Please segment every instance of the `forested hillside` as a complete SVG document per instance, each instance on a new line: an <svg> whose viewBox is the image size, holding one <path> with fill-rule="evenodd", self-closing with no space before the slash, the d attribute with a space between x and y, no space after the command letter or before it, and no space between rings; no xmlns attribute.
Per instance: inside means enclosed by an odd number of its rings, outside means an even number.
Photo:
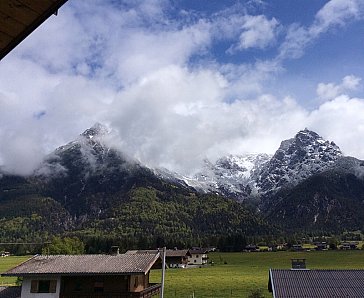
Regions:
<svg viewBox="0 0 364 298"><path fill-rule="evenodd" d="M18 189L1 191L0 236L3 242L43 242L48 241L55 235L77 237L84 242L87 252L107 252L112 245L118 245L121 249L144 248L153 248L165 245L169 247L217 246L224 250L242 250L252 237L269 235L277 231L269 226L263 219L240 203L217 195L200 194L188 188L172 184L156 179L149 186L145 185L145 180L140 181L136 179L132 187L127 191L122 190L112 193L102 191L84 195L79 200L80 207L74 202L70 205L64 204L68 201L56 200L51 197L43 196L44 185L37 194L37 182L25 180L18 184ZM34 189L33 194L21 194L32 188ZM33 249L21 246L17 250Z"/></svg>

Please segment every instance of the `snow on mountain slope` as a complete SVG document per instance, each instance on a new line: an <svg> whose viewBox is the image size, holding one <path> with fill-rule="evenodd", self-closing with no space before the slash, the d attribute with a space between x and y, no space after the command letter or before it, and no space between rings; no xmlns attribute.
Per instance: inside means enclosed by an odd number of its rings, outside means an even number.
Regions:
<svg viewBox="0 0 364 298"><path fill-rule="evenodd" d="M282 142L276 153L272 156L262 153L258 154L230 155L220 158L214 164L206 159L203 169L193 177L188 178L178 177L190 186L208 192L215 192L239 199L249 198L264 195L269 195L274 193L283 187L293 186L313 175L324 171L335 166L343 167L343 162L339 163L338 160L342 157L342 153L340 149L335 143L325 140L316 133L307 129L297 132L295 137Z"/></svg>
<svg viewBox="0 0 364 298"><path fill-rule="evenodd" d="M213 164L206 159L203 169L193 177L193 179L203 185L205 190L216 192L242 199L252 195L256 194L256 179L265 163L269 162L270 156L267 154L247 154L243 155L230 155L220 158ZM191 186L192 186L191 182L187 181L185 182Z"/></svg>
<svg viewBox="0 0 364 298"><path fill-rule="evenodd" d="M109 147L104 141L104 139L109 133L108 129L104 126L96 122L96 124L82 133L73 141L56 149L55 151L48 155L39 168L35 171L35 175L39 176L52 177L60 175L67 175L67 172L72 171L80 171L79 176L83 175L86 179L88 175L107 173L121 167L133 166L137 164L137 162L128 158L122 153Z"/></svg>
<svg viewBox="0 0 364 298"><path fill-rule="evenodd" d="M283 141L273 157L263 153L255 154L229 155L222 157L213 163L208 160L204 160L204 166L196 175L189 177L174 172L167 169L150 169L136 161L125 157L123 153L111 148L104 143L104 137L109 135L108 129L100 124L96 124L80 135L76 140L58 148L49 156L35 174L47 176L64 175L71 171L82 171L77 175L84 180L90 175L107 176L112 173L130 171L134 168L142 167L150 170L158 177L184 186L188 186L205 193L211 192L220 194L240 200L252 198L267 197L275 193L283 187L292 187L313 175L334 167L346 169L351 172L354 166L358 169L356 174L364 176L359 167L354 163L342 158L342 153L336 144L325 140L316 133L306 129L298 132L294 138Z"/></svg>
<svg viewBox="0 0 364 298"><path fill-rule="evenodd" d="M283 186L292 185L292 186L314 174L319 173L333 166L338 159L342 154L340 148L334 143L325 140L316 133L307 129L298 132L294 138L283 141L278 149L271 159L265 166L261 173L257 182L257 186L262 194L273 192Z"/></svg>

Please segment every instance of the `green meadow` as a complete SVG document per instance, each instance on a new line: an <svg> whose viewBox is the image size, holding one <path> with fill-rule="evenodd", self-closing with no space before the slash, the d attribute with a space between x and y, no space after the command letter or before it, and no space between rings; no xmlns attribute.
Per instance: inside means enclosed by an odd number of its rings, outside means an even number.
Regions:
<svg viewBox="0 0 364 298"><path fill-rule="evenodd" d="M11 256L9 257L0 257L0 273L1 273L25 261L31 257L29 256ZM0 286L14 285L16 281L16 278L12 277L0 277Z"/></svg>
<svg viewBox="0 0 364 298"><path fill-rule="evenodd" d="M308 269L364 269L364 250L359 250L355 251L326 251L318 252L314 251L306 252L271 252L239 253L209 253L209 259L214 262L214 265L201 268L187 269L169 269L166 271L165 284L165 298L171 298L178 297L213 298L246 297L254 290L260 289L265 297L273 297L267 290L268 280L268 273L270 268L291 268L291 258L305 258ZM153 271L150 279L154 282L160 281L160 271Z"/></svg>
<svg viewBox="0 0 364 298"><path fill-rule="evenodd" d="M265 297L272 297L267 289L269 268L290 268L291 264L291 258L305 258L308 269L364 269L364 250L357 250L355 251L326 251L318 252L314 251L306 252L267 252L245 253L210 253L209 258L214 264L201 268L179 269L167 269L165 280L165 298L188 298L192 297L199 298L214 298L247 297L254 290L260 289ZM26 260L29 257L8 257L4 258L0 258L0 273ZM152 270L151 275L151 282L160 282L161 278L161 270ZM0 277L0 286L14 284L17 278L10 278Z"/></svg>

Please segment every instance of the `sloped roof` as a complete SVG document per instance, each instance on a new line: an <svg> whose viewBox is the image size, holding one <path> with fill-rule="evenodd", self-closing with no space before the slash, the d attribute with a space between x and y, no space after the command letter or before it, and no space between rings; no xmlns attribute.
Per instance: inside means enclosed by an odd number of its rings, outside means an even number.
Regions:
<svg viewBox="0 0 364 298"><path fill-rule="evenodd" d="M189 250L185 249L186 250L179 250L169 249L171 250L166 250L166 257L184 257L188 255L190 255Z"/></svg>
<svg viewBox="0 0 364 298"><path fill-rule="evenodd" d="M36 256L21 264L5 272L1 275L8 276L45 275L51 274L60 275L83 275L114 274L118 275L137 274L146 274L157 260L160 254L156 254L139 254L135 255L131 254L107 255L62 255L40 256Z"/></svg>
<svg viewBox="0 0 364 298"><path fill-rule="evenodd" d="M167 249L166 252L166 257L184 257L190 254L188 249L181 250L175 249ZM160 251L158 250L130 250L125 253L127 254L138 254L145 253L150 254L150 253L154 254Z"/></svg>
<svg viewBox="0 0 364 298"><path fill-rule="evenodd" d="M345 297L364 297L364 270L292 270L270 269L268 289L273 293L273 298L297 298L318 297L322 298Z"/></svg>
<svg viewBox="0 0 364 298"><path fill-rule="evenodd" d="M188 251L192 254L204 254L208 253L208 250L204 248L193 248Z"/></svg>
<svg viewBox="0 0 364 298"><path fill-rule="evenodd" d="M58 9L68 0L0 0L0 60L4 57L40 25L53 14L57 13Z"/></svg>

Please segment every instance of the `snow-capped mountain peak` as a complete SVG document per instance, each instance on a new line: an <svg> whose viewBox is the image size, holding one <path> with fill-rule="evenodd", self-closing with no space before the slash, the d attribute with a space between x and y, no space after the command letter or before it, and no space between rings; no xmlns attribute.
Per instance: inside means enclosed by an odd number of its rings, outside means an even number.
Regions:
<svg viewBox="0 0 364 298"><path fill-rule="evenodd" d="M298 132L294 138L283 141L278 149L261 174L258 183L258 187L263 193L268 191L270 192L287 184L295 184L313 174L321 172L334 164L342 154L341 150L335 143L325 140L316 133L307 129Z"/></svg>
<svg viewBox="0 0 364 298"><path fill-rule="evenodd" d="M255 186L256 176L260 171L261 167L267 162L268 162L271 156L267 154L245 154L243 155L228 155L218 159L215 163L205 160L203 169L191 179L184 181L189 185L193 187L192 181L197 181L201 189L201 187L206 191L218 192L226 195L233 196L239 199L243 199L255 192Z"/></svg>
<svg viewBox="0 0 364 298"><path fill-rule="evenodd" d="M89 139L91 139L97 136L103 136L109 133L109 131L107 127L99 123L95 123L92 127L85 130L81 135Z"/></svg>
<svg viewBox="0 0 364 298"><path fill-rule="evenodd" d="M319 173L335 165L337 161L342 155L340 148L334 143L324 139L316 133L306 128L296 134L294 138L282 141L280 146L273 156L266 154L227 155L219 159L214 163L206 160L203 167L199 173L188 179L183 179L185 183L193 187L201 189L207 192L217 192L231 197L231 196L242 199L258 195L268 195L273 193L283 187L296 184L314 174Z"/></svg>

